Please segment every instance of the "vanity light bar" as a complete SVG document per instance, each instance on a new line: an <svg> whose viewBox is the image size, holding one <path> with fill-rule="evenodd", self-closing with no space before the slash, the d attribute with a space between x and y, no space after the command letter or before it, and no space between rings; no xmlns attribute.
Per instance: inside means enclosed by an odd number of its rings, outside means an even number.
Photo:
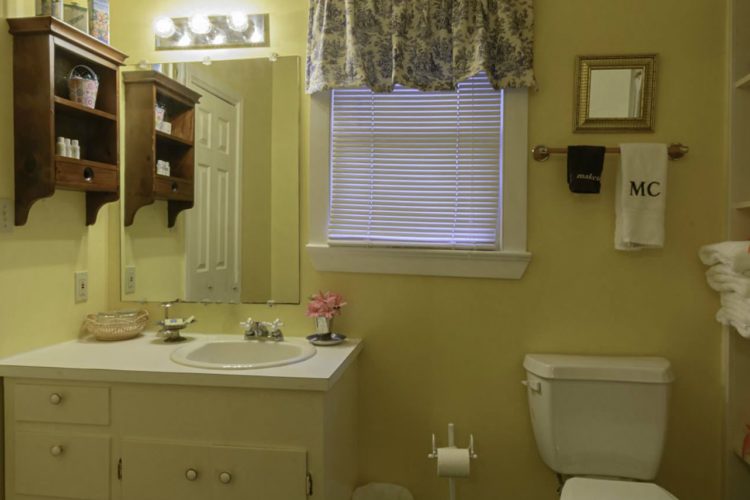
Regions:
<svg viewBox="0 0 750 500"><path fill-rule="evenodd" d="M548 160L551 154L567 154L567 147L560 147L554 148L543 145L537 145L532 148L532 151L534 160L541 162ZM668 155L671 160L677 160L683 158L689 151L689 147L679 143L673 143L668 146ZM615 154L620 154L620 147L606 147L606 153Z"/></svg>

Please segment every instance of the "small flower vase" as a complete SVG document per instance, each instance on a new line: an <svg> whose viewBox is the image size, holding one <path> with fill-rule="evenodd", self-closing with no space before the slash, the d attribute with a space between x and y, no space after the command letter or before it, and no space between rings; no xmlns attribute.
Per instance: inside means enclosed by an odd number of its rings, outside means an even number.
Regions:
<svg viewBox="0 0 750 500"><path fill-rule="evenodd" d="M315 333L322 336L330 336L332 332L333 326L333 322L334 318L316 317L315 322L316 329Z"/></svg>

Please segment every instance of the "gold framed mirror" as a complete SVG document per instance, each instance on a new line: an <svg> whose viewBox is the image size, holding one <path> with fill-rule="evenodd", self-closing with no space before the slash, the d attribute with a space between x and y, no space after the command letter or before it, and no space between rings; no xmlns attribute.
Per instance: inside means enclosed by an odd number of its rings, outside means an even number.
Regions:
<svg viewBox="0 0 750 500"><path fill-rule="evenodd" d="M576 57L575 90L575 108L574 131L653 131L657 54L641 54L637 55L584 56Z"/></svg>

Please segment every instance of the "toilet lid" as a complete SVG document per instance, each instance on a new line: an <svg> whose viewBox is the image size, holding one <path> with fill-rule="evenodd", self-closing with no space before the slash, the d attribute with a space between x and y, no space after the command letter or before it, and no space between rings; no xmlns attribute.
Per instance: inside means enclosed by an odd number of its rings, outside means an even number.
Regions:
<svg viewBox="0 0 750 500"><path fill-rule="evenodd" d="M572 478L564 483L560 500L678 500L674 496L656 484L626 481L583 478Z"/></svg>

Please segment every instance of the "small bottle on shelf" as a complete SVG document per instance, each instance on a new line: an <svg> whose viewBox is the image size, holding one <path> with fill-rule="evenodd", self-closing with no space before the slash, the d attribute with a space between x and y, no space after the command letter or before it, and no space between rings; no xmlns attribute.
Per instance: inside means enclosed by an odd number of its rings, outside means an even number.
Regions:
<svg viewBox="0 0 750 500"><path fill-rule="evenodd" d="M56 149L56 155L61 156L66 156L67 151L65 143L65 138L63 137L59 137L57 138Z"/></svg>
<svg viewBox="0 0 750 500"><path fill-rule="evenodd" d="M79 141L77 140L72 140L71 144L71 148L70 155L72 158L79 159L81 158Z"/></svg>
<svg viewBox="0 0 750 500"><path fill-rule="evenodd" d="M65 147L63 156L67 157L71 157L72 155L72 147L71 140L68 138L64 138L64 145Z"/></svg>

